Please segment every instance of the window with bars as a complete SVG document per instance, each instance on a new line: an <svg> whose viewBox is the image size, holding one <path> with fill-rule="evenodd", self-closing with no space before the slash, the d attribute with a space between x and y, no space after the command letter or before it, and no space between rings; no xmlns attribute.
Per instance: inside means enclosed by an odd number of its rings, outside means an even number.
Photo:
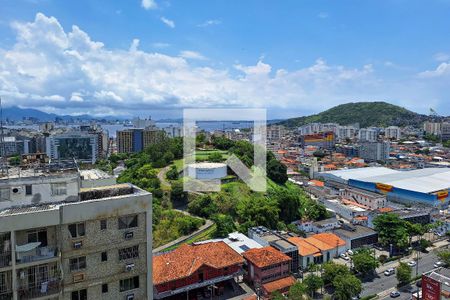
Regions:
<svg viewBox="0 0 450 300"><path fill-rule="evenodd" d="M118 220L118 228L121 229L133 228L138 226L138 216L136 215L130 215L128 216L119 217Z"/></svg>
<svg viewBox="0 0 450 300"><path fill-rule="evenodd" d="M84 290L72 291L71 296L71 300L87 300L87 291L86 289L82 289Z"/></svg>
<svg viewBox="0 0 450 300"><path fill-rule="evenodd" d="M118 250L119 254L119 261L129 259L138 258L139 256L139 246L137 245L134 246Z"/></svg>
<svg viewBox="0 0 450 300"><path fill-rule="evenodd" d="M85 235L85 224L83 223L75 223L77 224L72 224L68 225L68 229L72 238L74 238L81 237Z"/></svg>
<svg viewBox="0 0 450 300"><path fill-rule="evenodd" d="M67 194L67 183L63 182L64 183L52 183L51 186L52 195L54 196L65 195Z"/></svg>
<svg viewBox="0 0 450 300"><path fill-rule="evenodd" d="M128 291L130 290L139 288L139 276L136 276L131 278L120 280L120 292Z"/></svg>
<svg viewBox="0 0 450 300"><path fill-rule="evenodd" d="M86 268L86 258L84 255L83 257L79 257L70 259L69 261L69 265L70 271L78 271Z"/></svg>

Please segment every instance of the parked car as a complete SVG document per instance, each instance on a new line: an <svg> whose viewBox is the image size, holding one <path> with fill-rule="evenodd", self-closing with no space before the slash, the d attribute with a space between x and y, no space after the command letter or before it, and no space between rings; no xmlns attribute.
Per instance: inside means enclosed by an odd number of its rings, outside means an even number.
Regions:
<svg viewBox="0 0 450 300"><path fill-rule="evenodd" d="M410 261L406 264L411 267L417 266L416 265L417 263L416 262L412 260L413 261Z"/></svg>
<svg viewBox="0 0 450 300"><path fill-rule="evenodd" d="M438 261L434 264L435 269L436 268L438 268L444 266L444 262Z"/></svg>
<svg viewBox="0 0 450 300"><path fill-rule="evenodd" d="M353 251L349 249L348 251L347 249L347 253L348 255L352 255L355 253Z"/></svg>
<svg viewBox="0 0 450 300"><path fill-rule="evenodd" d="M396 298L400 296L401 295L399 291L394 291L390 293L390 297L392 298Z"/></svg>
<svg viewBox="0 0 450 300"><path fill-rule="evenodd" d="M390 276L394 274L395 274L395 270L394 268L390 268L386 270L385 269L384 275L386 276Z"/></svg>

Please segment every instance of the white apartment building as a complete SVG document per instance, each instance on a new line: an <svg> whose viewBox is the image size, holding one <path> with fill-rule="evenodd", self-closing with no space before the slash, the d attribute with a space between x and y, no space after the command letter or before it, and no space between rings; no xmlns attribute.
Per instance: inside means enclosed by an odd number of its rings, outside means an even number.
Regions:
<svg viewBox="0 0 450 300"><path fill-rule="evenodd" d="M318 133L322 132L331 131L335 133L336 134L338 134L339 124L335 123L323 123L325 124L319 123L309 123L298 128L298 131L300 135L306 135Z"/></svg>
<svg viewBox="0 0 450 300"><path fill-rule="evenodd" d="M70 161L74 159L80 162L94 164L99 157L98 140L99 139L97 134L80 131L71 132L62 134L52 135L46 138L46 152L50 159L61 161Z"/></svg>
<svg viewBox="0 0 450 300"><path fill-rule="evenodd" d="M401 130L399 127L395 126L390 126L385 128L385 138L399 140L401 137Z"/></svg>
<svg viewBox="0 0 450 300"><path fill-rule="evenodd" d="M271 125L266 128L267 135L267 139L269 142L272 141L279 141L282 137L285 131L284 126L280 125Z"/></svg>
<svg viewBox="0 0 450 300"><path fill-rule="evenodd" d="M378 130L375 128L361 128L358 133L358 140L361 141L376 142L378 138Z"/></svg>
<svg viewBox="0 0 450 300"><path fill-rule="evenodd" d="M80 188L81 179L77 170L71 169L53 171L49 170L37 171L23 170L19 173L9 172L9 176L0 178L0 299L66 299L70 300L103 299L153 299L152 274L152 198L151 194L130 184L125 184Z"/></svg>
<svg viewBox="0 0 450 300"><path fill-rule="evenodd" d="M445 141L450 140L450 122L443 122L441 125L441 132L442 140Z"/></svg>
<svg viewBox="0 0 450 300"><path fill-rule="evenodd" d="M359 156L363 159L368 162L385 161L390 158L389 157L390 147L390 143L386 141L387 142L364 142L360 144L359 149Z"/></svg>
<svg viewBox="0 0 450 300"><path fill-rule="evenodd" d="M423 130L424 130L426 134L430 134L438 136L442 135L441 134L441 123L439 122L434 122L426 121L425 123L424 121Z"/></svg>
<svg viewBox="0 0 450 300"><path fill-rule="evenodd" d="M339 126L337 134L338 139L342 139L341 140L348 138L351 139L355 138L356 132L357 131L356 127L352 126Z"/></svg>

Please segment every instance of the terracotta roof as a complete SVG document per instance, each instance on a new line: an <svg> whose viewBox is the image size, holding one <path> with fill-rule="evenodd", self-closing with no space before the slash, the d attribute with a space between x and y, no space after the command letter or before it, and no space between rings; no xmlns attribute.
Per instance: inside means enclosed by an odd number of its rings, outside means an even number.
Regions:
<svg viewBox="0 0 450 300"><path fill-rule="evenodd" d="M389 207L383 207L378 209L380 213L385 213L393 211L393 209Z"/></svg>
<svg viewBox="0 0 450 300"><path fill-rule="evenodd" d="M318 253L320 253L320 249L312 245L307 242L302 238L298 237L292 237L287 239L289 240L289 241L297 246L299 250L299 255L303 256L303 257L311 255Z"/></svg>
<svg viewBox="0 0 450 300"><path fill-rule="evenodd" d="M324 186L324 182L317 180L310 180L309 183L311 183L313 185L322 187Z"/></svg>
<svg viewBox="0 0 450 300"><path fill-rule="evenodd" d="M269 283L263 284L263 289L269 294L278 290L280 290L292 286L296 281L296 280L294 277L290 276L287 277L270 282Z"/></svg>
<svg viewBox="0 0 450 300"><path fill-rule="evenodd" d="M325 233L320 233L312 236L314 239L319 240L329 245L334 248L337 246L335 245L341 246L345 246L346 244L347 243L336 235L332 233L324 232Z"/></svg>
<svg viewBox="0 0 450 300"><path fill-rule="evenodd" d="M261 268L284 262L290 261L291 259L290 257L270 246L266 246L268 247L250 249L243 253L243 257L258 267Z"/></svg>
<svg viewBox="0 0 450 300"><path fill-rule="evenodd" d="M184 244L175 250L164 254L153 256L153 284L159 284L172 281L190 276L192 274L203 265L207 265L215 269L219 269L238 264L243 264L244 261L242 257L224 242L220 241L196 245L190 245Z"/></svg>

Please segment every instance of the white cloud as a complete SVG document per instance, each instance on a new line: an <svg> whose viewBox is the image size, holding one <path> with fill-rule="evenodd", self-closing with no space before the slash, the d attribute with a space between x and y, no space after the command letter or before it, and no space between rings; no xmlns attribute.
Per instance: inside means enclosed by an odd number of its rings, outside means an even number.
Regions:
<svg viewBox="0 0 450 300"><path fill-rule="evenodd" d="M160 20L166 25L171 28L175 28L175 22L171 20L164 17L161 17Z"/></svg>
<svg viewBox="0 0 450 300"><path fill-rule="evenodd" d="M318 15L319 18L324 19L329 17L329 14L326 12L320 12Z"/></svg>
<svg viewBox="0 0 450 300"><path fill-rule="evenodd" d="M148 10L152 9L156 9L157 8L157 4L156 4L155 0L143 0L141 1L141 5L144 9Z"/></svg>
<svg viewBox="0 0 450 300"><path fill-rule="evenodd" d="M56 113L88 113L99 115L134 113L156 108L211 107L264 107L302 114L321 110L343 102L400 99L395 102L408 107L423 107L445 105L449 89L445 79L439 86L430 85L431 79L424 80L417 76L410 81L391 82L379 78L372 65L349 68L341 65L328 64L324 59L319 59L310 66L288 69L278 69L262 58L254 64L241 62L228 68L209 67L210 60L201 60L191 64L191 59L204 58L202 54L186 50L175 56L138 50L138 39L133 40L129 49L110 49L100 42L91 40L88 34L75 26L66 32L56 19L39 13L33 22L12 24L16 34L16 43L8 48L0 48L0 92L6 105L18 105L43 108ZM439 68L430 72L441 73L450 72L449 63L443 63Z"/></svg>
<svg viewBox="0 0 450 300"><path fill-rule="evenodd" d="M450 54L441 52L434 54L434 59L437 61L441 62L445 61L449 61L450 59Z"/></svg>
<svg viewBox="0 0 450 300"><path fill-rule="evenodd" d="M450 75L450 63L442 62L444 63L439 64L436 69L432 70L428 70L420 73L418 75L419 77L424 78L440 77L446 75Z"/></svg>
<svg viewBox="0 0 450 300"><path fill-rule="evenodd" d="M211 26L218 25L222 23L221 20L215 19L209 19L211 20L206 20L206 21L197 25L199 27L206 27Z"/></svg>
<svg viewBox="0 0 450 300"><path fill-rule="evenodd" d="M180 52L179 56L186 59L201 60L207 60L207 58L200 53L195 51L194 51L185 50Z"/></svg>
<svg viewBox="0 0 450 300"><path fill-rule="evenodd" d="M154 42L156 43L152 43L152 46L155 48L166 48L170 46L170 44L169 43L159 42Z"/></svg>

